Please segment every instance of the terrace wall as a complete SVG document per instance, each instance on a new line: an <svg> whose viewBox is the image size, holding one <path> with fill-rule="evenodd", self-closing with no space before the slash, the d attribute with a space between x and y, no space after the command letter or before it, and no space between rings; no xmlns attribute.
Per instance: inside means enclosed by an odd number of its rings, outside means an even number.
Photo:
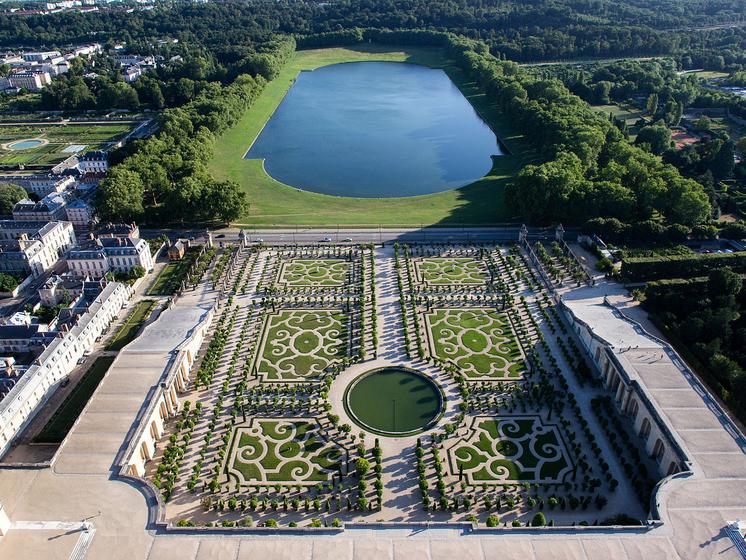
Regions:
<svg viewBox="0 0 746 560"><path fill-rule="evenodd" d="M593 332L593 328L577 317L564 303L560 301L560 308L582 343L606 389L612 394L614 403L621 414L630 424L631 431L638 436L641 446L657 466L658 474L661 478L689 470L687 457L676 438L638 380L638 376L632 365L624 357L624 350L614 348L605 340ZM651 342L651 347L659 348L658 343Z"/></svg>

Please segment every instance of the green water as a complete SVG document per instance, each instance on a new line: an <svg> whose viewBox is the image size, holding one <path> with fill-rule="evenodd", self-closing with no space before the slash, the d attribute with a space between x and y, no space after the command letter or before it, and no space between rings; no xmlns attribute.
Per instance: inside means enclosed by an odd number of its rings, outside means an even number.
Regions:
<svg viewBox="0 0 746 560"><path fill-rule="evenodd" d="M393 434L405 434L424 429L439 416L442 405L441 393L436 385L424 376L402 368L384 368L364 375L347 390L346 401L348 411L356 422L370 431Z"/></svg>

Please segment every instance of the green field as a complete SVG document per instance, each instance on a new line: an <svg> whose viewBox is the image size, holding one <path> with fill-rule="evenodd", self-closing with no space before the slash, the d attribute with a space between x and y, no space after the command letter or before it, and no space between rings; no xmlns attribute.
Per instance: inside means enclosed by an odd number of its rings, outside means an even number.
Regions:
<svg viewBox="0 0 746 560"><path fill-rule="evenodd" d="M114 359L113 357L99 357L85 373L73 390L67 397L34 440L38 443L60 443L64 439L109 368Z"/></svg>
<svg viewBox="0 0 746 560"><path fill-rule="evenodd" d="M626 121L628 125L634 124L638 119L642 118L643 113L640 109L627 105L607 104L609 105L592 105L591 108L596 111L603 113L607 116L610 112L616 119Z"/></svg>
<svg viewBox="0 0 746 560"><path fill-rule="evenodd" d="M115 122L108 124L98 124L30 125L0 125L0 144L5 145L19 140L32 139L39 139L48 140L47 144L33 148L20 150L7 149L0 147L0 165L40 165L51 166L74 154L74 152L63 152L67 147L75 145L86 147L81 152L106 148L110 143L118 141L132 129L132 124Z"/></svg>
<svg viewBox="0 0 746 560"><path fill-rule="evenodd" d="M118 351L131 342L137 335L142 325L152 311L156 304L154 300L143 300L137 304L126 320L106 347L107 350Z"/></svg>
<svg viewBox="0 0 746 560"><path fill-rule="evenodd" d="M535 158L535 154L497 111L488 104L473 82L466 81L461 71L445 59L441 50L432 48L399 48L374 45L362 45L358 47L298 51L237 124L218 139L210 168L217 180L231 179L237 181L247 194L250 206L246 215L238 221L240 225L293 225L368 224L421 226L441 223L456 224L485 224L509 221L511 217L505 206L503 192L506 181L524 165ZM299 71L337 63L368 60L399 61L443 68L512 154L496 158L489 174L480 180L459 189L417 197L378 199L339 197L307 192L277 182L264 172L261 160L243 160L245 153L283 98Z"/></svg>

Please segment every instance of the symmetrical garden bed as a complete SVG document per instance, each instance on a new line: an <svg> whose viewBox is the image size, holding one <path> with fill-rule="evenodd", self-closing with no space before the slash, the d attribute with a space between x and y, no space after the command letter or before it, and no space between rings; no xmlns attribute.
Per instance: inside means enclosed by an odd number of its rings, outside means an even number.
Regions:
<svg viewBox="0 0 746 560"><path fill-rule="evenodd" d="M349 342L349 318L342 309L282 309L266 315L254 366L255 373L264 381L301 382L320 379L330 367L343 361L347 355Z"/></svg>
<svg viewBox="0 0 746 560"><path fill-rule="evenodd" d="M494 309L478 308L435 308L424 314L431 353L441 360L454 364L461 374L471 381L490 380L510 380L522 377L525 370L523 355L507 314L499 312Z"/></svg>
<svg viewBox="0 0 746 560"><path fill-rule="evenodd" d="M293 484L312 485L329 481L334 475L343 476L347 471L347 452L343 447L324 438L321 426L317 420L304 418L254 418L246 425L238 425L233 432L231 450L227 458L226 471L239 484Z"/></svg>
<svg viewBox="0 0 746 560"><path fill-rule="evenodd" d="M486 284L490 278L488 269L483 261L472 257L422 257L413 260L416 282L430 286L477 286Z"/></svg>
<svg viewBox="0 0 746 560"><path fill-rule="evenodd" d="M572 471L572 463L559 427L554 424L547 424L538 416L501 416L497 417L477 416L473 418L468 435L448 448L448 457L451 473L465 479L470 484L499 483L563 483Z"/></svg>
<svg viewBox="0 0 746 560"><path fill-rule="evenodd" d="M350 262L342 259L293 259L280 265L278 284L289 288L294 287L343 287L348 281L352 266Z"/></svg>

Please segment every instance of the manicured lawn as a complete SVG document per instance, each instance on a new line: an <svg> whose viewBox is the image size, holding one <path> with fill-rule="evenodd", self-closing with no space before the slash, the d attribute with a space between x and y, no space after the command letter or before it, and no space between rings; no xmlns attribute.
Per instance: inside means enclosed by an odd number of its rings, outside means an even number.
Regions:
<svg viewBox="0 0 746 560"><path fill-rule="evenodd" d="M471 484L524 482L535 483L556 483L564 481L571 471L572 463L557 425L546 424L537 416L506 416L493 418L479 417L474 419L468 435L449 448L449 460L454 473L461 472Z"/></svg>
<svg viewBox="0 0 746 560"><path fill-rule="evenodd" d="M38 443L60 443L64 439L109 368L114 359L113 357L99 357L85 373L76 386L63 402L34 440Z"/></svg>
<svg viewBox="0 0 746 560"><path fill-rule="evenodd" d="M118 351L131 342L137 335L142 325L152 311L156 304L154 300L145 300L138 303L132 311L125 322L119 329L105 349Z"/></svg>
<svg viewBox="0 0 746 560"><path fill-rule="evenodd" d="M297 419L281 420L268 419L259 421L254 419L250 428L242 427L237 429L238 443L232 451L227 462L227 472L233 476L241 483L249 483L312 484L326 481L341 467L346 455L341 447L324 439L320 432L318 421Z"/></svg>
<svg viewBox="0 0 746 560"><path fill-rule="evenodd" d="M436 308L426 314L428 334L432 341L436 356L440 359L449 361L456 365L460 373L470 380L510 379L522 377L525 369L522 356L514 333L506 314L490 309L460 309L456 308L440 309Z"/></svg>
<svg viewBox="0 0 746 560"><path fill-rule="evenodd" d="M173 261L169 262L163 269L154 283L148 291L148 295L170 295L174 294L181 284L192 265L199 255L199 248L190 248L181 260Z"/></svg>
<svg viewBox="0 0 746 560"><path fill-rule="evenodd" d="M473 82L467 81L460 70L445 59L440 49L407 47L401 48L372 45L362 45L356 47L298 51L281 72L280 76L271 82L257 101L244 115L238 124L218 139L210 168L216 178L236 180L247 193L250 207L246 215L238 222L242 225L325 225L335 224L358 225L403 225L418 226L442 223L453 224L488 224L510 221L512 217L505 206L503 193L506 181L536 156L523 139L494 108L489 106ZM417 197L373 199L331 196L307 192L277 182L264 172L261 161L243 159L245 153L283 98L299 71L337 63L368 60L399 61L443 68L512 154L496 158L489 174L480 180L459 189Z"/></svg>
<svg viewBox="0 0 746 560"><path fill-rule="evenodd" d="M282 310L267 316L255 366L258 374L265 381L295 382L312 381L319 378L327 367L345 358L348 333L346 315L340 310L295 310Z"/></svg>

